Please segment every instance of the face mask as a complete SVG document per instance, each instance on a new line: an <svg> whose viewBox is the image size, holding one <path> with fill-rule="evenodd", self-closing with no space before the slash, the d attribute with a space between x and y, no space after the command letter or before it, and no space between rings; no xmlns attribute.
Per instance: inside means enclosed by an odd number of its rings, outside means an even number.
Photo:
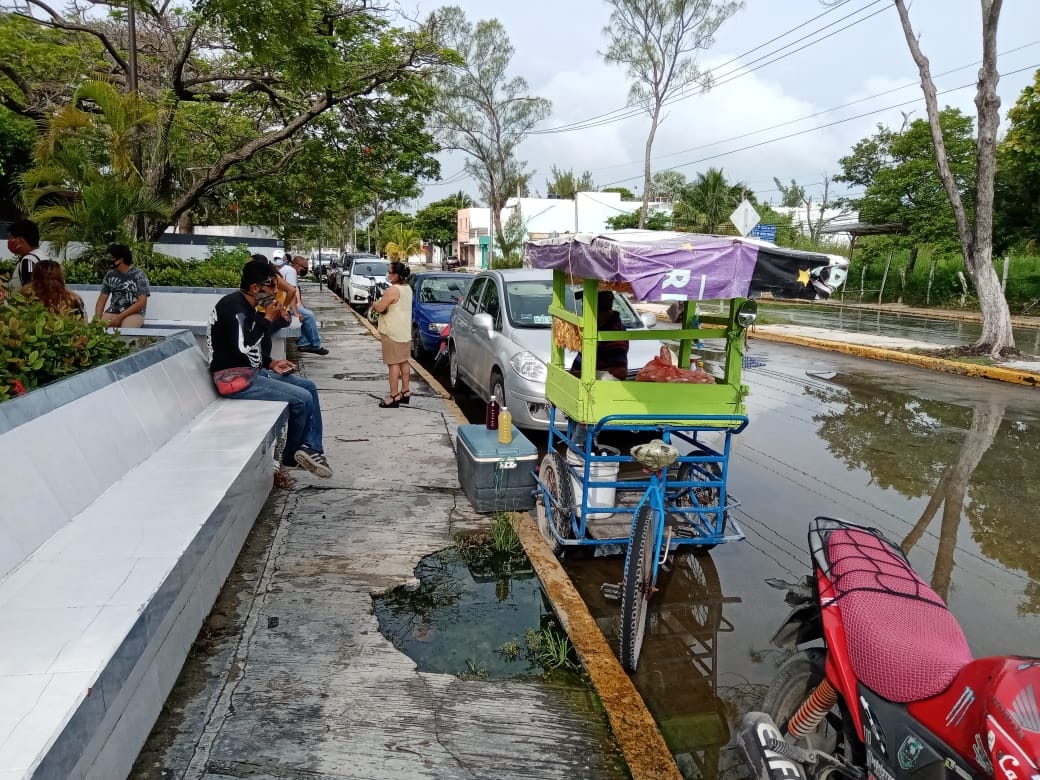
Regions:
<svg viewBox="0 0 1040 780"><path fill-rule="evenodd" d="M260 308L265 308L275 300L275 294L261 289L254 297L256 302L256 306Z"/></svg>

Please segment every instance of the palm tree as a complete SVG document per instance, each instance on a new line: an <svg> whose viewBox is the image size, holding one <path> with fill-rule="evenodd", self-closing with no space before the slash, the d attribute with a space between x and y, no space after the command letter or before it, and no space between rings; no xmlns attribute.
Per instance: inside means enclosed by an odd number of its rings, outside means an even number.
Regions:
<svg viewBox="0 0 1040 780"><path fill-rule="evenodd" d="M112 242L131 243L133 224L137 216L164 217L164 205L150 193L137 164L139 134L155 125L160 118L158 110L139 94L123 94L111 83L96 80L83 83L77 90L72 101L53 116L36 146L34 166L19 176L22 200L30 215L40 224L43 235L62 249L70 242L80 241L97 247Z"/></svg>
<svg viewBox="0 0 1040 780"><path fill-rule="evenodd" d="M384 246L384 250L389 259L406 262L409 257L423 253L422 237L415 231L399 222L394 228L390 239Z"/></svg>
<svg viewBox="0 0 1040 780"><path fill-rule="evenodd" d="M673 216L677 230L710 234L730 232L729 217L741 200L745 188L741 185L729 185L721 169L709 168L707 172L697 174L696 179L684 189L674 205Z"/></svg>

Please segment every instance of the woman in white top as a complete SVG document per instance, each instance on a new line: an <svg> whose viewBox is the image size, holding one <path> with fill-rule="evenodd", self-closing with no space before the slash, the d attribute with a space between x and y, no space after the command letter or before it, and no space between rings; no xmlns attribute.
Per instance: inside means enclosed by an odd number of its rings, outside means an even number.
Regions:
<svg viewBox="0 0 1040 780"><path fill-rule="evenodd" d="M411 395L409 387L410 373L409 363L412 319L412 288L406 283L410 272L406 264L394 261L390 264L387 276L390 286L371 307L379 314L378 330L381 340L383 361L389 366L390 394L379 402L380 408L398 408L401 403L409 404Z"/></svg>

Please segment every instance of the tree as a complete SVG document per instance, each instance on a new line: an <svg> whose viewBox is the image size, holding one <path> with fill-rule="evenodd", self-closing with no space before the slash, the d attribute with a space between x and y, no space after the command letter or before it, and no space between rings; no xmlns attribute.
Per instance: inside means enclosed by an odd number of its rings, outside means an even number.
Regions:
<svg viewBox="0 0 1040 780"><path fill-rule="evenodd" d="M622 201L631 201L635 199L635 195L628 188L617 186L612 187L608 187L601 190L601 192L611 192L620 194Z"/></svg>
<svg viewBox="0 0 1040 780"><path fill-rule="evenodd" d="M384 249L386 256L393 260L404 262L410 257L421 254L423 250L422 238L417 232L399 222L389 234L390 238L385 245Z"/></svg>
<svg viewBox="0 0 1040 780"><path fill-rule="evenodd" d="M590 172L586 171L577 177L572 170L561 170L554 165L551 169L551 178L546 183L549 197L573 200L578 192L587 192L594 191L595 186Z"/></svg>
<svg viewBox="0 0 1040 780"><path fill-rule="evenodd" d="M835 179L864 189L863 195L847 202L858 211L862 221L879 224L892 223L905 227L910 244L928 244L939 249L954 250L958 245L954 214L936 170L933 140L929 124L923 120L915 120L899 134L880 126L874 136L862 140L854 146L853 153L841 159L842 173ZM972 120L955 108L946 108L940 114L949 170L959 190L970 204L975 172L975 145Z"/></svg>
<svg viewBox="0 0 1040 780"><path fill-rule="evenodd" d="M707 172L698 174L695 180L684 189L674 204L673 219L677 230L710 234L731 232L730 216L743 197L747 187L740 184L732 185L728 183L721 169L709 168Z"/></svg>
<svg viewBox="0 0 1040 780"><path fill-rule="evenodd" d="M678 200L687 184L687 178L682 172L671 170L655 172L652 177L650 189L650 196L653 200L673 203Z"/></svg>
<svg viewBox="0 0 1040 780"><path fill-rule="evenodd" d="M0 220L7 219L13 221L21 212L14 204L16 191L15 178L31 165L33 144L36 137L36 129L32 121L17 115L0 106Z"/></svg>
<svg viewBox="0 0 1040 780"><path fill-rule="evenodd" d="M458 211L463 208L468 208L472 206L472 199L464 193L460 192L441 200L432 203L417 212L415 220L415 227L425 239L442 248L448 248L457 237L458 223Z"/></svg>
<svg viewBox="0 0 1040 780"><path fill-rule="evenodd" d="M773 180L781 194L781 203L784 207L793 208L804 208L805 215L804 220L798 220L807 230L809 241L818 242L823 227L834 218L825 219L825 211L835 205L830 198L830 190L831 178L824 173L823 180L823 193L821 198L814 209L815 196L793 179L788 187L784 185L775 176Z"/></svg>
<svg viewBox="0 0 1040 780"><path fill-rule="evenodd" d="M641 213L637 210L629 213L620 214L607 218L606 223L611 230L634 229L638 228ZM671 215L666 212L656 210L649 213L643 229L650 230L673 230L673 221Z"/></svg>
<svg viewBox="0 0 1040 780"><path fill-rule="evenodd" d="M514 268L522 266L523 249L528 237L527 223L523 216L521 208L518 203L503 225L503 229L496 235L496 240L502 252L502 257L498 259L492 258L491 268Z"/></svg>
<svg viewBox="0 0 1040 780"><path fill-rule="evenodd" d="M651 187L651 152L665 102L676 93L696 84L704 91L711 87L711 71L698 67L697 52L712 47L714 35L723 22L743 6L742 2L723 0L606 0L611 9L610 24L602 29L610 42L603 56L607 62L625 66L630 80L629 103L641 106L650 115L650 126L645 146L643 196L639 227L645 226Z"/></svg>
<svg viewBox="0 0 1040 780"><path fill-rule="evenodd" d="M1015 105L1008 112L1009 128L998 150L995 201L995 241L998 249L1005 249L1017 243L1035 251L1040 244L1040 70L1037 70L1033 84L1025 88Z"/></svg>
<svg viewBox="0 0 1040 780"><path fill-rule="evenodd" d="M941 125L936 90L927 57L923 53L912 27L904 0L895 0L905 38L920 75L940 178L953 210L964 263L977 291L982 318L982 332L973 349L997 359L1016 352L1009 309L992 261L994 188L996 164L996 139L1000 118L1000 98L995 91L998 80L996 39L1002 0L980 0L982 16L982 64L979 71L975 101L978 119L978 127L973 204L966 205L952 173Z"/></svg>
<svg viewBox="0 0 1040 780"><path fill-rule="evenodd" d="M120 93L110 82L88 81L77 89L71 102L55 114L46 124L47 130L36 146L36 164L18 176L25 206L40 224L41 232L61 249L75 240L99 247L112 242L131 243L133 220L140 215L161 219L165 216L165 205L149 193L137 164L135 139L138 129L161 121L161 112L140 95Z"/></svg>
<svg viewBox="0 0 1040 780"><path fill-rule="evenodd" d="M182 4L137 4L138 72L136 82L142 97L163 108L162 121L135 134L142 147L142 177L149 195L170 204L167 218L151 221L148 232L153 239L205 197L224 188L282 173L304 146L305 131L324 115L335 113L337 124L358 136L379 138L387 122L422 115L432 95L424 70L443 61L442 52L428 28L408 31L392 28L383 13L358 0L337 0L316 4L279 0L251 4L240 0L208 0L186 11ZM39 119L72 99L71 87L100 71L108 72L118 88L128 89L130 74L123 0L105 0L59 13L43 0L27 0L0 14L0 28L27 27L33 32L12 42L22 48L0 68L0 103L19 115ZM38 63L59 60L63 81L44 71ZM79 53L66 64L56 53L71 50Z"/></svg>
<svg viewBox="0 0 1040 780"><path fill-rule="evenodd" d="M443 67L438 73L439 98L435 105L436 118L445 147L463 152L467 157L465 170L475 178L491 211L496 233L502 233L501 211L507 199L517 193L524 165L516 156L518 147L528 132L550 114L551 101L528 95L528 85L522 77L507 78L507 71L514 50L500 22L496 19L482 20L473 26L460 8L451 5L435 14L431 23L439 31L442 41L461 55L462 63L456 67Z"/></svg>

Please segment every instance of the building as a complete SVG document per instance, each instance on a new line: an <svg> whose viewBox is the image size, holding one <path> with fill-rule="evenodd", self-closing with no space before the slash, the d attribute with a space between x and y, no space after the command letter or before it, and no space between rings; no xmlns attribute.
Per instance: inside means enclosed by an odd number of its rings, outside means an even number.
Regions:
<svg viewBox="0 0 1040 780"><path fill-rule="evenodd" d="M518 206L529 241L567 233L600 233L610 229L607 220L613 217L638 211L641 207L641 201L622 201L619 192L578 192L574 199L532 198L510 198L500 213L503 225ZM454 250L464 266L475 268L487 267L491 240L491 216L489 208L470 208L458 211L458 230ZM671 211L671 203L650 203L650 210Z"/></svg>

